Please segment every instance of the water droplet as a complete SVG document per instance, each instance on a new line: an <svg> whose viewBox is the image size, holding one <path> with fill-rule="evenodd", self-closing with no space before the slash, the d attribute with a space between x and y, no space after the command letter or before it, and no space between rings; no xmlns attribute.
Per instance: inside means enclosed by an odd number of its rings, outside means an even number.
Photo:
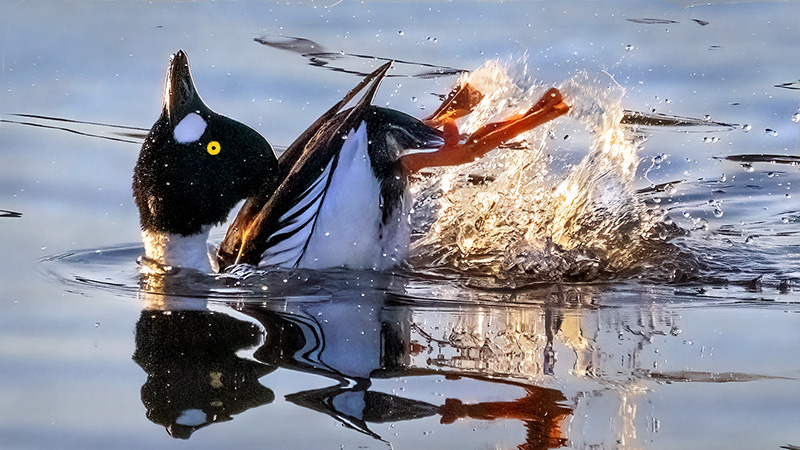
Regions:
<svg viewBox="0 0 800 450"><path fill-rule="evenodd" d="M625 46L625 51L628 52L632 51L634 48L634 46L630 44L629 44Z"/></svg>
<svg viewBox="0 0 800 450"><path fill-rule="evenodd" d="M796 123L800 122L800 110L797 110L799 111L792 115L791 120Z"/></svg>
<svg viewBox="0 0 800 450"><path fill-rule="evenodd" d="M711 115L704 115L704 120L707 121L711 121L712 118Z"/></svg>
<svg viewBox="0 0 800 450"><path fill-rule="evenodd" d="M412 103L413 102L417 102L417 97L413 96L411 98Z"/></svg>
<svg viewBox="0 0 800 450"><path fill-rule="evenodd" d="M754 167L751 165L753 164L745 163L747 164L742 164L742 167L745 172L750 173L754 172Z"/></svg>
<svg viewBox="0 0 800 450"><path fill-rule="evenodd" d="M741 128L745 133L748 132L752 129L752 126L749 124L743 124L741 127Z"/></svg>
<svg viewBox="0 0 800 450"><path fill-rule="evenodd" d="M398 30L398 35L403 36L404 34L404 33L401 29L399 32Z"/></svg>
<svg viewBox="0 0 800 450"><path fill-rule="evenodd" d="M765 134L775 137L778 136L778 132L775 130L768 128L766 129L765 130Z"/></svg>
<svg viewBox="0 0 800 450"><path fill-rule="evenodd" d="M789 193L785 194L785 198L790 199L791 197L792 199L791 194L787 194Z"/></svg>
<svg viewBox="0 0 800 450"><path fill-rule="evenodd" d="M723 211L719 208L718 207L714 209L713 214L715 217L720 218L724 215Z"/></svg>
<svg viewBox="0 0 800 450"><path fill-rule="evenodd" d="M96 328L100 326L100 322L96 322L94 325Z"/></svg>
<svg viewBox="0 0 800 450"><path fill-rule="evenodd" d="M651 424L652 433L657 433L660 429L660 422L658 419L654 418L653 417L650 426Z"/></svg>

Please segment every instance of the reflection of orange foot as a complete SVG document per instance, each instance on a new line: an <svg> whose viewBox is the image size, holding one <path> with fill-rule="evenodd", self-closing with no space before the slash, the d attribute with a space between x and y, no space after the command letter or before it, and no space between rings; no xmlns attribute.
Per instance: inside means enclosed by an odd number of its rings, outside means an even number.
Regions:
<svg viewBox="0 0 800 450"><path fill-rule="evenodd" d="M449 398L445 400L445 404L439 407L440 423L445 424L450 424L461 418L468 418L482 420L514 419L523 421L528 431L525 444L519 446L518 449L545 449L562 447L566 442L566 438L562 435L561 424L572 412L570 408L559 403L566 400L560 391L545 388L529 387L525 397L510 402L490 402L470 404L464 404L461 400Z"/></svg>
<svg viewBox="0 0 800 450"><path fill-rule="evenodd" d="M445 144L437 150L432 152L407 154L400 158L400 163L407 174L413 173L427 167L458 165L475 161L493 149L523 133L554 119L568 112L570 107L563 101L561 93L555 88L551 88L545 94L533 107L523 114L515 116L505 121L492 123L485 125L469 136L462 145L454 119L457 113L446 110L429 120L437 123L442 122Z"/></svg>

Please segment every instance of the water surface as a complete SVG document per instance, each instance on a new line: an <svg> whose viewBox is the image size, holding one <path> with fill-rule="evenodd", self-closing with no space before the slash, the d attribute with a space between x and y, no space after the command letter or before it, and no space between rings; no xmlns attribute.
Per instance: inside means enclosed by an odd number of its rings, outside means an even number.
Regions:
<svg viewBox="0 0 800 450"><path fill-rule="evenodd" d="M794 31L800 9L792 3L740 3L521 2L297 3L243 2L26 2L4 6L0 79L0 274L0 364L2 368L0 438L3 448L174 448L189 442L194 448L780 448L800 445L798 430L800 311L800 206L793 188L798 185L798 72ZM366 56L400 60L377 101L422 117L434 109L461 70L472 71L495 59L523 90L555 85L570 93L574 114L528 137L527 146L506 149L471 167L435 173L415 182L417 242L410 266L394 272L241 271L214 277L181 272L165 278L140 278L136 261L142 251L129 182L138 151L138 131L11 115L28 114L146 128L158 117L168 56L181 47L191 56L197 86L210 107L254 126L278 148L288 144L378 62ZM619 126L624 111L696 119L694 127L659 123ZM281 37L322 46L312 57L263 44ZM123 142L10 122L27 122L133 141Z"/></svg>

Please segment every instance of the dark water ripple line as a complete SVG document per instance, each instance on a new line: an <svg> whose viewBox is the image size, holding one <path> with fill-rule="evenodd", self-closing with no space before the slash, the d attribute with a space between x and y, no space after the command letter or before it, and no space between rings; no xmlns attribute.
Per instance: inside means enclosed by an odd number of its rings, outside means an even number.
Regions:
<svg viewBox="0 0 800 450"><path fill-rule="evenodd" d="M714 159L720 160L724 160L742 163L772 163L794 165L800 164L800 156L794 155L766 154L735 154L737 155L719 156L715 156Z"/></svg>
<svg viewBox="0 0 800 450"><path fill-rule="evenodd" d="M800 90L800 80L797 81L789 82L774 85L774 87L779 88L793 90Z"/></svg>
<svg viewBox="0 0 800 450"><path fill-rule="evenodd" d="M390 74L386 77L399 77L420 78L424 79L456 75L468 72L468 70L422 62L398 59L365 54L327 51L322 45L306 38L289 36L273 36L266 35L254 38L255 42L274 48L295 53L309 60L310 65L337 72L352 74L360 76L368 76L368 72L331 65L332 62L348 58L387 62L392 61L396 64L414 66L432 70L413 74Z"/></svg>
<svg viewBox="0 0 800 450"><path fill-rule="evenodd" d="M625 109L623 119L619 122L624 125L634 125L654 127L679 127L683 128L696 127L711 127L715 129L701 131L729 131L740 127L740 124L714 121L689 117L667 115L660 113L646 113Z"/></svg>
<svg viewBox="0 0 800 450"><path fill-rule="evenodd" d="M669 19L642 18L628 18L627 21L638 24L675 24L679 23L678 21Z"/></svg>
<svg viewBox="0 0 800 450"><path fill-rule="evenodd" d="M67 132L81 136L101 139L119 142L137 144L141 144L141 141L126 139L81 131L71 128L37 123L33 122L9 120L7 119L0 119L0 122L5 123L21 125ZM137 138L140 136L139 135L127 133L126 134L116 133L125 136Z"/></svg>
<svg viewBox="0 0 800 450"><path fill-rule="evenodd" d="M4 210L0 209L0 218L18 218L22 217L22 213L8 210Z"/></svg>
<svg viewBox="0 0 800 450"><path fill-rule="evenodd" d="M20 113L10 114L16 117L21 117L54 121L91 125L112 128L134 130L138 131L149 132L149 128L145 128L130 126L104 123L98 122L86 121L50 116Z"/></svg>

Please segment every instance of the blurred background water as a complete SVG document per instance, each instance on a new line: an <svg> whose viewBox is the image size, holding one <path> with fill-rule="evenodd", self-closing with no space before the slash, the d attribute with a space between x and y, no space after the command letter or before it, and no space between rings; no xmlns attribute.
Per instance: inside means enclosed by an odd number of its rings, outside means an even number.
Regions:
<svg viewBox="0 0 800 450"><path fill-rule="evenodd" d="M173 448L187 437L193 447L345 448L793 448L800 445L798 283L800 206L797 202L800 87L795 34L800 7L791 2L471 2L201 2L29 1L3 5L0 41L0 209L21 213L21 217L0 217L0 399L0 447L13 449L64 448ZM681 250L705 261L700 278L629 276L597 282L496 285L483 278L423 271L399 274L280 272L265 276L140 281L137 268L139 225L129 185L139 146L12 122L32 122L117 138L116 129L14 116L30 114L148 128L159 114L168 56L182 47L191 56L196 84L209 106L259 129L277 147L285 146L358 81L355 75L308 64L307 58L255 42L264 36L300 36L342 56L327 66L364 72L375 64L367 55L472 71L493 58L545 85L559 85L586 72L625 90L620 102L625 109L735 124L683 132L673 127L645 127L633 189L673 183L644 199L687 233L673 241ZM423 66L398 63L395 76L385 82L376 102L422 116L435 108L456 77L417 77ZM551 149L581 158L581 139L565 140L557 127Z"/></svg>

